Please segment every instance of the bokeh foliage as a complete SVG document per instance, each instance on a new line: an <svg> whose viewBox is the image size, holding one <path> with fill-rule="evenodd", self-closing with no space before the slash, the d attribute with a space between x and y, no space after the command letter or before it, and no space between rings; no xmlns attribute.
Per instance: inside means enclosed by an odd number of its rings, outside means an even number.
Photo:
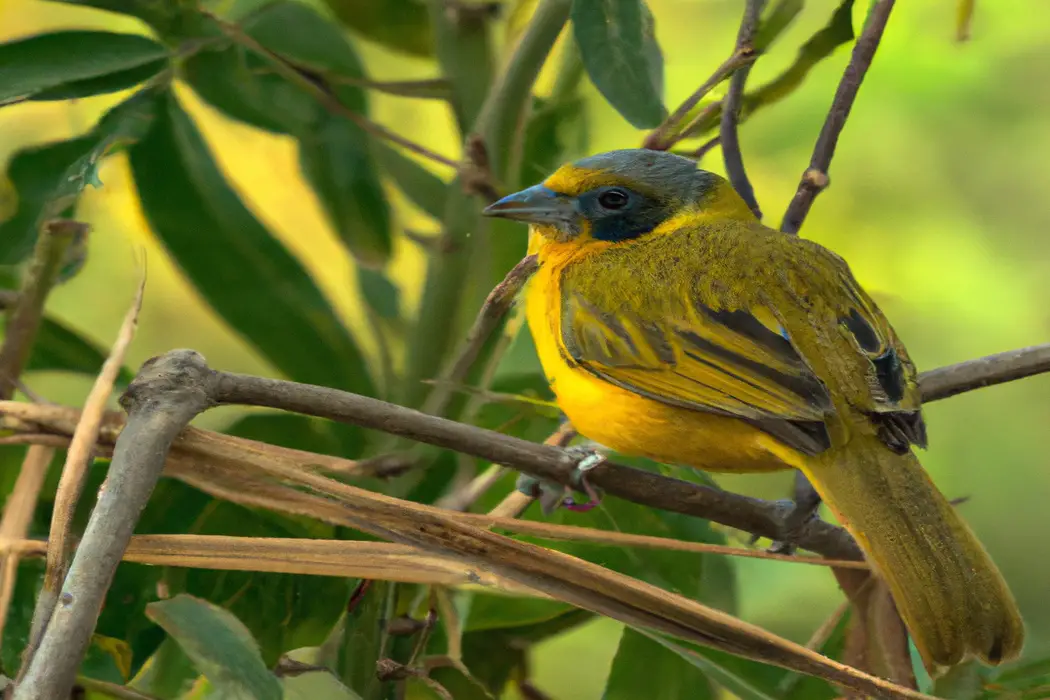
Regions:
<svg viewBox="0 0 1050 700"><path fill-rule="evenodd" d="M486 184L500 191L536 181L557 165L592 150L633 146L666 115L664 83L686 95L733 46L737 8L683 8L671 3L520 0L502 5L413 0L245 1L214 3L88 0L44 6L95 28L16 33L0 46L0 105L26 115L34 103L76 100L106 107L74 135L25 147L4 143L12 203L0 222L0 278L12 290L41 222L57 215L91 216L91 202L124 180L149 233L150 271L160 256L186 285L165 303L178 334L156 333L157 344L193 345L217 326L240 348L237 367L424 406L437 378L487 291L524 252L524 236L512 224L480 220L484 195L469 176L387 142L368 126L326 106L317 89L351 111L459 158L465 135L478 132L491 147ZM1022 192L1038 193L1039 165L998 125L1003 118L1032 129L1036 105L949 40L951 21L918 14L892 24L870 85L844 145L867 159L840 157L813 226L861 220L884 223L860 225L834 244L877 289L903 289L915 277L918 292L941 302L909 316L906 303L883 302L921 362L947 361L1042 340L1049 323L999 266L989 270L988 297L968 302L964 279L925 280L940 265L982 256L981 221L1023 228L1034 223L979 196L988 188L1015 191L966 168L962 152L1012 150ZM205 682L226 697L249 687L253 697L385 697L369 670L379 656L407 660L414 640L373 634L389 616L427 614L428 597L413 586L375 585L344 615L358 582L302 576L162 569L123 564L107 601L84 675L133 686L158 698L199 697ZM744 103L745 135L764 156L753 173L760 191L786 200L867 2L770 2L759 39L771 52L756 68ZM578 637L610 651L603 667L559 674L556 697L589 697L575 681L577 672L614 699L660 688L656 698L711 697L721 687L742 698L832 698L837 693L824 684L705 650L676 651L633 631ZM531 648L590 623L591 617L558 604L459 591L450 593L471 678L449 667L433 674L457 698L485 697L532 677ZM838 601L828 580L706 556L564 545L563 550L738 614L785 607L793 592L829 611ZM557 425L550 412L520 401L484 401L487 392L548 398L527 337L512 319L470 380L477 389L448 403L446 415L540 441ZM164 481L136 532L355 538L353 532L220 502L178 482ZM228 415L222 427L232 434L353 458L373 456L392 447L383 436L303 418L256 413ZM98 369L106 336L88 310L46 319L28 367L57 390ZM1042 452L1018 449L1013 438L1039 422L1017 405L979 395L933 412L937 434L998 410L1025 416L972 450L960 439L933 461L1021 465ZM281 162L254 164L271 170L274 198L296 185L279 233L254 192L230 173L243 146L214 137L215 121L264 133L287 149ZM945 681L949 697L1042 697L1050 674L1038 655L1050 617L1035 611L1032 660L997 675L967 668ZM608 498L597 512L555 514L563 522L719 543L728 535L699 522ZM422 450L426 468L377 488L432 503L484 465ZM1047 564L1029 564L1011 524L999 522L992 544L1028 613L1047 589ZM115 240L97 231L84 269L64 282L90 305L125 296L102 267L114 262ZM15 673L41 565L24 562L2 652L5 673ZM324 682L308 674L283 678L284 691L267 669L292 650L312 664L336 647L338 684L292 691L291 683ZM915 61L931 60L932 44L960 57L928 86L909 76ZM1018 234L998 243L1012 261L1047 246ZM10 491L23 450L0 446L3 493ZM696 121L686 146L699 146L718 126L714 106ZM903 117L877 108L892 84L911 97ZM55 485L51 479L30 534L46 535ZM954 121L967 89L986 91L969 122ZM449 625L439 620L425 653L447 654ZM1002 65L1038 66L1050 76L1045 58L1007 54ZM425 119L392 106L395 99L430 103ZM335 282L307 252L322 237L326 269L340 266ZM513 486L509 476L476 505L489 508ZM896 177L887 150L912 163L908 180ZM910 121L882 147L875 142L889 130L877 120ZM986 347L973 338L1001 326L1003 346ZM182 305L206 308L200 325L180 319ZM940 217L960 224L963 232L923 226ZM1050 34L1017 28L1029 48ZM1003 30L1005 10L996 10L984 31ZM385 80L426 77L412 84L373 83L372 69ZM822 647L832 656L841 650L841 633ZM967 484L992 489L999 481L988 475ZM823 92L800 93L811 73ZM890 219L876 207L893 205L905 219ZM433 694L424 684L409 682L412 696ZM1032 336L1012 330L1025 323L1043 330ZM101 483L103 465L96 466L88 494ZM159 600L158 587L188 595Z"/></svg>

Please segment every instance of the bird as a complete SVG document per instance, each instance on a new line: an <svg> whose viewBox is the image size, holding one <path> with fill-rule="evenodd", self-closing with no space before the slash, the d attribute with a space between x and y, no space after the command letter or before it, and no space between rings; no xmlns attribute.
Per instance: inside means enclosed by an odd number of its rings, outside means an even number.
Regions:
<svg viewBox="0 0 1050 700"><path fill-rule="evenodd" d="M746 473L799 469L863 551L868 562L887 585L926 668L937 673L973 656L992 666L1018 657L1024 642L1024 625L1013 595L982 544L923 469L912 448L928 445L916 368L892 326L841 257L818 243L764 226L726 180L671 152L628 148L591 156L562 166L541 183L495 201L482 213L529 224L529 250L540 263L526 289L525 313L539 359L560 409L583 437L617 452L713 472Z"/></svg>

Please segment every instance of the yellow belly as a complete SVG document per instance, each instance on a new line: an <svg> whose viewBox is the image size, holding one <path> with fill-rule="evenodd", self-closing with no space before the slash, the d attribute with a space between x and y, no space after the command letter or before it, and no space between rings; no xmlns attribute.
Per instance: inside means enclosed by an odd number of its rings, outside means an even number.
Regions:
<svg viewBox="0 0 1050 700"><path fill-rule="evenodd" d="M745 422L730 417L672 406L618 387L570 365L563 359L556 336L560 313L559 264L548 258L530 281L527 293L527 318L542 366L560 407L581 435L623 454L649 457L662 463L685 465L709 471L728 472L754 472L780 470L801 466L802 455Z"/></svg>

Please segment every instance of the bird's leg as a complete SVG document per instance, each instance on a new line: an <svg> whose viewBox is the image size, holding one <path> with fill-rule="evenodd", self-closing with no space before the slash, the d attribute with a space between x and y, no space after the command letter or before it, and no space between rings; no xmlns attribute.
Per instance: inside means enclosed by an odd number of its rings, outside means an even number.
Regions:
<svg viewBox="0 0 1050 700"><path fill-rule="evenodd" d="M796 547L793 541L810 520L816 517L822 501L820 496L802 471L796 471L794 483L794 499L790 510L784 518L784 540L774 541L768 551L783 554L794 554Z"/></svg>
<svg viewBox="0 0 1050 700"><path fill-rule="evenodd" d="M593 508L600 503L600 498L596 491L586 480L586 473L603 463L606 457L595 449L585 446L564 447L566 453L576 461L576 469L573 480L575 489L587 494L590 502L581 504L576 502L572 495L572 489L563 485L538 479L525 474L519 476L516 487L519 491L539 501L543 512L547 516L551 515L558 507L563 506L570 510L584 512Z"/></svg>

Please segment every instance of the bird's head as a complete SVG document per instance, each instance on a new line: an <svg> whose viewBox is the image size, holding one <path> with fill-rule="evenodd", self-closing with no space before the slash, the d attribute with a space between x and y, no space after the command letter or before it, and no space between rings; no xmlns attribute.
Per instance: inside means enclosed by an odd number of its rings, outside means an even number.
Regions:
<svg viewBox="0 0 1050 700"><path fill-rule="evenodd" d="M585 244L602 241L612 244L633 240L668 227L663 224L685 217L754 219L745 203L722 177L697 168L693 161L670 153L643 149L630 149L609 152L589 157L561 167L542 183L503 198L484 209L485 214L529 223L534 230L551 241Z"/></svg>

